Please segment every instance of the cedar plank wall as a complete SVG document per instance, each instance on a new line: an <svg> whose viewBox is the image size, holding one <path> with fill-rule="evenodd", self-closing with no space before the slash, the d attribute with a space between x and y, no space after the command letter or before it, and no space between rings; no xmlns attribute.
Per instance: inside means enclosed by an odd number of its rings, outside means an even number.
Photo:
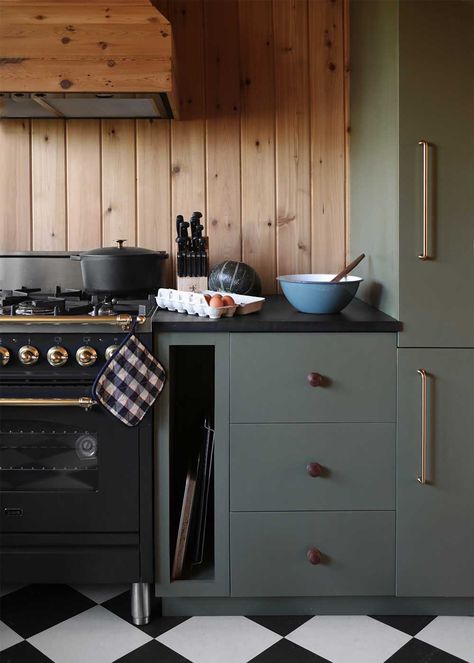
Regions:
<svg viewBox="0 0 474 663"><path fill-rule="evenodd" d="M335 271L344 265L346 249L348 117L347 100L347 0L160 0L156 3L173 24L179 69L179 91L183 119L178 122L138 120L0 120L0 250L77 250L111 244L118 237L126 237L130 243L175 253L174 215L181 213L187 218L195 210L203 210L210 241L211 264L226 258L244 259L260 272L266 293L275 292L275 275L286 273Z"/></svg>

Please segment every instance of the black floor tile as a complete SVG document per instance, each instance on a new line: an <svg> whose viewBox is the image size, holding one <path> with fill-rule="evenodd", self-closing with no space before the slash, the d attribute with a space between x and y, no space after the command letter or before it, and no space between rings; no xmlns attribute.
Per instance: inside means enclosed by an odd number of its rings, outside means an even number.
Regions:
<svg viewBox="0 0 474 663"><path fill-rule="evenodd" d="M266 628L284 637L288 635L311 618L313 616L284 616L276 615L274 616L248 616L248 618Z"/></svg>
<svg viewBox="0 0 474 663"><path fill-rule="evenodd" d="M151 641L146 644L115 661L115 663L189 663L189 659L185 658L167 647L156 641Z"/></svg>
<svg viewBox="0 0 474 663"><path fill-rule="evenodd" d="M414 638L405 645L397 652L385 662L387 663L466 663L464 660L459 658L421 641Z"/></svg>
<svg viewBox="0 0 474 663"><path fill-rule="evenodd" d="M161 603L160 599L152 598L151 603L151 614L150 623L146 625L136 627L155 638L188 619L188 617L161 617ZM102 607L106 608L129 623L133 624L130 609L130 592L128 591L102 603Z"/></svg>
<svg viewBox="0 0 474 663"><path fill-rule="evenodd" d="M371 615L371 617L385 624L397 629L410 635L415 636L432 621L437 617L435 616L420 616L376 615Z"/></svg>
<svg viewBox="0 0 474 663"><path fill-rule="evenodd" d="M287 640L282 639L250 661L249 663L331 663L326 659L321 657Z"/></svg>
<svg viewBox="0 0 474 663"><path fill-rule="evenodd" d="M71 587L66 585L29 585L6 595L0 599L0 609L1 619L17 633L24 638L30 637L78 614L96 605L93 601Z"/></svg>
<svg viewBox="0 0 474 663"><path fill-rule="evenodd" d="M51 659L46 656L27 642L24 641L0 652L0 659L1 663L51 663Z"/></svg>

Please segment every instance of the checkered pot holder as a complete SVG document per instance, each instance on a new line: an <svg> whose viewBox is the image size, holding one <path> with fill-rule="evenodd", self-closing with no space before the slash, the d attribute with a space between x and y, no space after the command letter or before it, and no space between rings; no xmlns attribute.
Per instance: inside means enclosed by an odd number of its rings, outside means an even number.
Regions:
<svg viewBox="0 0 474 663"><path fill-rule="evenodd" d="M141 421L160 393L165 383L166 375L162 366L134 334L134 327L129 334L106 364L98 375L92 388L93 398L99 402L113 415L128 426L135 426Z"/></svg>

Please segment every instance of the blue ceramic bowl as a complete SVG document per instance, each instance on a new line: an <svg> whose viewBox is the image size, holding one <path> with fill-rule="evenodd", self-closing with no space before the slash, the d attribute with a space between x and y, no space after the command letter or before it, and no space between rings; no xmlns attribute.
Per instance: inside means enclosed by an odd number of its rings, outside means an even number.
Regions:
<svg viewBox="0 0 474 663"><path fill-rule="evenodd" d="M276 277L286 298L300 313L327 314L339 312L349 304L354 297L362 280L358 277L349 275L336 283L330 283L335 274L297 274Z"/></svg>

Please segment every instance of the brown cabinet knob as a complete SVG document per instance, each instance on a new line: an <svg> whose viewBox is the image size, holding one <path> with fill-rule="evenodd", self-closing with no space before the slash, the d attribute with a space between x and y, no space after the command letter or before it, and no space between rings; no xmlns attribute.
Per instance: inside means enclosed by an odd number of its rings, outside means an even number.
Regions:
<svg viewBox="0 0 474 663"><path fill-rule="evenodd" d="M321 386L323 383L323 376L320 374L316 372L312 372L308 374L307 379L309 384L313 387Z"/></svg>
<svg viewBox="0 0 474 663"><path fill-rule="evenodd" d="M317 477L321 476L322 472L322 467L319 463L315 462L311 462L307 464L306 469L309 476L313 477Z"/></svg>
<svg viewBox="0 0 474 663"><path fill-rule="evenodd" d="M313 565L317 565L321 563L321 553L319 549L315 548L312 548L308 550L307 555L307 559L309 563Z"/></svg>

